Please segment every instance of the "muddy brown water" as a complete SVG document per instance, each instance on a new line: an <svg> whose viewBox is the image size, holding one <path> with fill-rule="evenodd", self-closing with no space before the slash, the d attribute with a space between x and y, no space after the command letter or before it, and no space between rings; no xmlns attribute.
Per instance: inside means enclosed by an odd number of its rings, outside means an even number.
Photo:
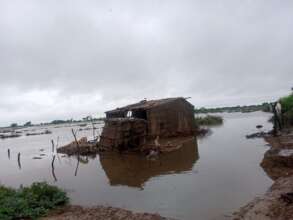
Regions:
<svg viewBox="0 0 293 220"><path fill-rule="evenodd" d="M68 193L73 204L89 206L94 205L107 205L124 208L141 212L155 212L167 217L182 219L198 219L203 220L228 219L231 213L251 200L256 196L264 193L272 183L259 165L267 148L263 139L246 139L245 135L258 131L255 126L259 124L264 125L263 131L272 128L267 121L270 115L265 113L256 112L243 114L241 113L221 114L224 118L224 124L213 128L210 136L190 142L176 152L161 156L159 160L153 161L147 160L143 157L133 154L122 155L109 153L97 156L93 158L87 157L82 158L77 169L77 158L58 155L55 161L55 169L52 173L51 162L53 156L51 144L52 137L55 141L59 135L59 145L66 144L73 140L70 127L58 127L34 128L38 130L47 129L51 130L53 134L34 136L23 136L19 138L0 140L0 183L9 186L18 187L22 184L27 185L35 181L46 181L65 189ZM93 137L93 131L79 131L78 136ZM20 167L17 161L17 156L20 151L20 162ZM41 157L42 159L33 160L32 157ZM8 157L8 147L10 151L10 157Z"/></svg>

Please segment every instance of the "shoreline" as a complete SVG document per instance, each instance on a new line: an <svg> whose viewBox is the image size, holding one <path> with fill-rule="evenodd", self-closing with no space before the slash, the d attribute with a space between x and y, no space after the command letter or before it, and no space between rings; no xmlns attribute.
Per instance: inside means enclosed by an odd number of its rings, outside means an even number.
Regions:
<svg viewBox="0 0 293 220"><path fill-rule="evenodd" d="M281 135L277 137L270 136L265 138L265 141L270 145L270 149L264 154L264 157L260 165L271 179L275 182L273 184L263 196L257 197L246 205L242 207L236 212L233 215L232 219L237 220L286 220L293 219L293 199L291 202L291 196L286 199L288 194L293 192L293 128L289 130L283 131Z"/></svg>
<svg viewBox="0 0 293 220"><path fill-rule="evenodd" d="M99 220L121 220L125 219L130 220L174 220L176 219L167 218L163 217L158 214L144 213L140 213L120 208L116 208L109 206L102 206L86 207L71 205L67 205L69 206L62 207L52 211L46 217L40 218L43 220L90 220L94 219Z"/></svg>

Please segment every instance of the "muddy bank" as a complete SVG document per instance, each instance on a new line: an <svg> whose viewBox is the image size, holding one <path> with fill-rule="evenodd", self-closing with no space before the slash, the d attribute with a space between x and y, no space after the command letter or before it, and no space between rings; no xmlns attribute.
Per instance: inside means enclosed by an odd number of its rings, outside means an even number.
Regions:
<svg viewBox="0 0 293 220"><path fill-rule="evenodd" d="M256 219L263 220L286 220L293 219L293 129L284 131L279 137L268 136L264 139L272 146L265 154L261 164L262 167L269 177L276 181L264 196L255 199L237 212L233 214L233 219L241 220L243 219L252 220Z"/></svg>
<svg viewBox="0 0 293 220"><path fill-rule="evenodd" d="M131 220L167 220L170 218L164 218L157 214L141 213L135 213L124 209L109 207L99 206L88 208L86 208L78 206L69 206L55 211L51 213L48 217L43 218L43 220L90 220L94 219L99 220L120 220L124 219Z"/></svg>
<svg viewBox="0 0 293 220"><path fill-rule="evenodd" d="M293 129L289 132L282 132L284 133L280 136L276 137L269 136L271 137L266 137L265 139L271 146L271 148L265 153L263 161L261 163L262 168L263 168L268 175L269 176L274 180L279 179L277 178L285 177L293 175Z"/></svg>

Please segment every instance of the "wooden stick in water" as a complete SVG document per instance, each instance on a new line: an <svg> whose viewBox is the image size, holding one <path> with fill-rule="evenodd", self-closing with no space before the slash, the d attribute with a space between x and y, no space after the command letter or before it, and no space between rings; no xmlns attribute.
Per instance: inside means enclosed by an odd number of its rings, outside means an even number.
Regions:
<svg viewBox="0 0 293 220"><path fill-rule="evenodd" d="M22 154L18 153L18 166L20 170L21 168L20 155Z"/></svg>
<svg viewBox="0 0 293 220"><path fill-rule="evenodd" d="M52 145L52 151L54 154L54 149L55 147L53 138L51 141Z"/></svg>

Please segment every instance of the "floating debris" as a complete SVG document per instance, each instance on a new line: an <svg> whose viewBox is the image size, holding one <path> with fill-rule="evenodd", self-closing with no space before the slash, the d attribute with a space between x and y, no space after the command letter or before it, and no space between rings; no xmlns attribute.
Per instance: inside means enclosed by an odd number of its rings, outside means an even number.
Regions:
<svg viewBox="0 0 293 220"><path fill-rule="evenodd" d="M37 160L44 159L41 157L36 156L31 159Z"/></svg>
<svg viewBox="0 0 293 220"><path fill-rule="evenodd" d="M269 132L265 132L261 131L263 132L258 132L248 135L246 135L247 140L248 139L257 138L262 138L270 136L272 134Z"/></svg>
<svg viewBox="0 0 293 220"><path fill-rule="evenodd" d="M52 134L52 132L48 130L46 130L43 132L30 133L26 133L26 136L30 136L41 135Z"/></svg>
<svg viewBox="0 0 293 220"><path fill-rule="evenodd" d="M13 134L0 134L0 139L15 138L17 138L21 136L22 135L15 133L11 133Z"/></svg>

